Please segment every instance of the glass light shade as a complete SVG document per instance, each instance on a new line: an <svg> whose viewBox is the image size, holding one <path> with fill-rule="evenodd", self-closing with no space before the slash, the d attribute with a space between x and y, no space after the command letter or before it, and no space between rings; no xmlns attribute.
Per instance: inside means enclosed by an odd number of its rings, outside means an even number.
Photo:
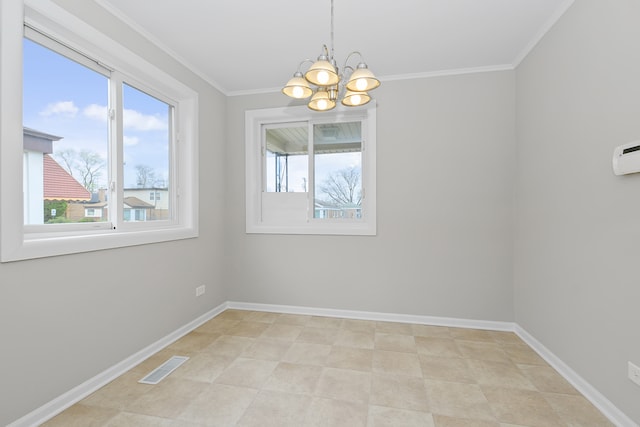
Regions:
<svg viewBox="0 0 640 427"><path fill-rule="evenodd" d="M315 85L320 86L330 86L338 84L339 80L339 77L334 66L328 60L319 58L309 69L304 76L306 80Z"/></svg>
<svg viewBox="0 0 640 427"><path fill-rule="evenodd" d="M365 63L360 63L355 71L351 75L346 85L346 88L351 91L358 92L363 92L375 89L380 85L380 82L374 75L367 67Z"/></svg>
<svg viewBox="0 0 640 427"><path fill-rule="evenodd" d="M313 94L313 91L306 80L302 77L302 73L296 72L292 78L290 79L282 90L283 93L288 96L296 99L300 99L307 98Z"/></svg>
<svg viewBox="0 0 640 427"><path fill-rule="evenodd" d="M366 92L355 92L347 90L342 100L342 104L346 106L350 106L350 107L363 105L369 102L371 98Z"/></svg>
<svg viewBox="0 0 640 427"><path fill-rule="evenodd" d="M316 111L327 111L332 109L336 107L336 102L330 98L329 93L324 90L318 90L312 97L308 104L309 108Z"/></svg>

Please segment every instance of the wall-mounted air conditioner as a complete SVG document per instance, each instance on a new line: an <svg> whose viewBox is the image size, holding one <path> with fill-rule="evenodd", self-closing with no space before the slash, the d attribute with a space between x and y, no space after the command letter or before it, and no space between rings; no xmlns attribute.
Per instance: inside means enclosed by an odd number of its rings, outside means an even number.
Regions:
<svg viewBox="0 0 640 427"><path fill-rule="evenodd" d="M621 175L640 172L640 141L636 141L618 146L614 149L613 158L613 170L615 175Z"/></svg>

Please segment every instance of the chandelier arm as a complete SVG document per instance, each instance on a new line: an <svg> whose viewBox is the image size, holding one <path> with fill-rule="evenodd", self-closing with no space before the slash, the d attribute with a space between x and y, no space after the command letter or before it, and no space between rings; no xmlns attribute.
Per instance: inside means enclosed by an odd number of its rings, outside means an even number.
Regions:
<svg viewBox="0 0 640 427"><path fill-rule="evenodd" d="M362 54L358 51L354 51L350 53L349 53L344 62L343 70L347 68L347 64L349 60L352 56L357 55L359 56L361 62L363 62L363 58ZM355 69L352 67L348 67L353 71Z"/></svg>
<svg viewBox="0 0 640 427"><path fill-rule="evenodd" d="M303 64L307 63L308 62L312 64L315 62L311 59L307 58L300 62L297 68L297 71L300 72L301 72Z"/></svg>
<svg viewBox="0 0 640 427"><path fill-rule="evenodd" d="M333 59L329 57L329 49L326 44L323 44L319 58L322 57L326 57L327 59L328 60Z"/></svg>
<svg viewBox="0 0 640 427"><path fill-rule="evenodd" d="M342 97L342 104L349 107L353 107L363 105L369 102L371 98L367 93L368 90L374 89L380 85L379 80L369 71L362 55L359 51L350 52L344 62L344 66L340 69L335 58L334 41L334 0L330 0L330 45L323 44L321 53L317 60L305 59L298 65L298 69L294 76L282 90L284 94L297 99L307 98L301 95L315 91L308 104L309 108L318 111L326 111L334 108L338 99ZM356 54L361 60L353 66L347 64ZM301 70L307 62L312 63L304 75ZM357 74L357 79L352 78Z"/></svg>
<svg viewBox="0 0 640 427"><path fill-rule="evenodd" d="M353 67L346 65L346 62L345 65L343 68L343 72L342 77L345 77L345 79L347 75L346 71L349 70L350 70L349 75L351 74L356 70Z"/></svg>
<svg viewBox="0 0 640 427"><path fill-rule="evenodd" d="M356 70L352 67L347 65L345 60L345 64L340 75L339 87L339 91L342 95L346 90L346 83L348 79L348 77Z"/></svg>

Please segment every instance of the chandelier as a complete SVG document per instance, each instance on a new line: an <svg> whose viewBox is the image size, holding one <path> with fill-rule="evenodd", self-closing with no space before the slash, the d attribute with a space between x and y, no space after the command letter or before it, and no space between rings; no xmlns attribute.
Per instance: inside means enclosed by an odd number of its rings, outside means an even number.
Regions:
<svg viewBox="0 0 640 427"><path fill-rule="evenodd" d="M324 44L321 53L315 62L307 58L300 63L297 70L282 90L284 94L296 99L305 99L311 97L307 105L311 109L317 111L327 111L335 108L338 98L343 105L351 107L363 105L369 102L371 98L367 92L380 86L380 82L368 68L359 51L351 52L347 57L341 70L337 66L334 54L333 40L334 36L334 9L333 0L331 0L331 50ZM360 61L355 67L348 65L349 60L357 55ZM303 75L302 68L307 62L312 64Z"/></svg>

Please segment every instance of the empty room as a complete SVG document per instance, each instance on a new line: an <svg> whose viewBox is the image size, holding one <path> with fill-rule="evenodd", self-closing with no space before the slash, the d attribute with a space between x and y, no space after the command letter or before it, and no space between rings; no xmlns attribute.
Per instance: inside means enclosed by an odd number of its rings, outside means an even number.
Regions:
<svg viewBox="0 0 640 427"><path fill-rule="evenodd" d="M292 1L0 0L0 426L216 426L637 427L640 422L640 224L640 2L628 0L401 0L389 3L358 0Z"/></svg>

